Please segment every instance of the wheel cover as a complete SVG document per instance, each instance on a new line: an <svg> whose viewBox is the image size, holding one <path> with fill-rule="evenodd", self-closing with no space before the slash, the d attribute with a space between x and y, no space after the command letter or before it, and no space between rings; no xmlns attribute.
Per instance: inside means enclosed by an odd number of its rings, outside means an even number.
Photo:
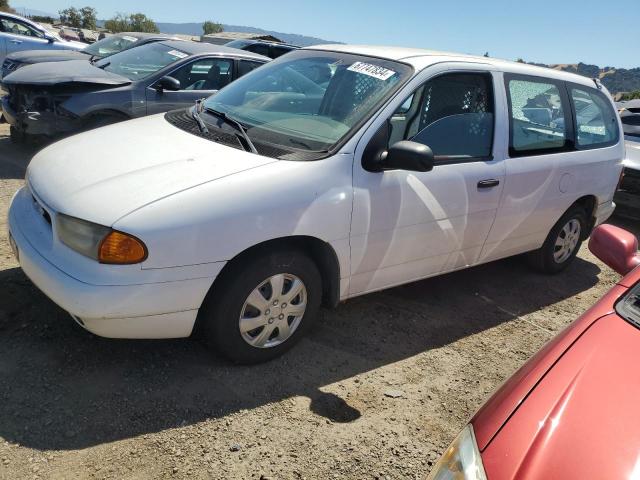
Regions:
<svg viewBox="0 0 640 480"><path fill-rule="evenodd" d="M556 239L553 256L556 263L562 263L569 259L574 252L580 240L581 232L581 225L580 221L574 218L567 222L560 231Z"/></svg>
<svg viewBox="0 0 640 480"><path fill-rule="evenodd" d="M242 338L250 345L257 348L271 348L279 345L288 340L299 326L303 318L307 304L307 293L306 286L299 277L286 273L280 273L272 276L265 280L252 291L244 302L239 318L239 327Z"/></svg>

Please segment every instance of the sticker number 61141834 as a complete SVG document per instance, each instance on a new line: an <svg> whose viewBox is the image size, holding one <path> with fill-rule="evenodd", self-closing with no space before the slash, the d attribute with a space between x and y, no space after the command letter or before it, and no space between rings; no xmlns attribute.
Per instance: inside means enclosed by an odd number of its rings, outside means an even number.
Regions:
<svg viewBox="0 0 640 480"><path fill-rule="evenodd" d="M392 70L386 68L371 64L363 62L356 62L346 69L349 71L359 73L373 77L383 81L385 81L391 77L396 73Z"/></svg>

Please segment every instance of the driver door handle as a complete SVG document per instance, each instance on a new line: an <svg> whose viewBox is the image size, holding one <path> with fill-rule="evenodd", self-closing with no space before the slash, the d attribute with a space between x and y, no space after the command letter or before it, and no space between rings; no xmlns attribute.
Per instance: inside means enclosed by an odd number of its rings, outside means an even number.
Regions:
<svg viewBox="0 0 640 480"><path fill-rule="evenodd" d="M10 42L15 44L19 44L23 43L23 41L14 39L10 40Z"/></svg>
<svg viewBox="0 0 640 480"><path fill-rule="evenodd" d="M484 189L491 188L495 187L499 185L500 181L496 179L486 179L478 182L477 187L480 189Z"/></svg>

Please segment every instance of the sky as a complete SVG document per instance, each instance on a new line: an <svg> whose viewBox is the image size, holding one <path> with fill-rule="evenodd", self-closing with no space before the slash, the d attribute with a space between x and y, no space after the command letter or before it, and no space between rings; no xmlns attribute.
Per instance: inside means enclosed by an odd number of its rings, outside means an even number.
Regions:
<svg viewBox="0 0 640 480"><path fill-rule="evenodd" d="M522 58L528 61L544 63L576 63L580 61L601 66L640 67L640 27L637 14L640 0L614 0L608 3L597 0L538 0L534 2L519 0L402 0L373 1L359 0L324 0L320 1L290 0L182 0L178 2L163 0L29 0L12 0L9 4L54 13L69 6L81 7L87 5L97 8L99 19L109 18L117 12L144 13L158 22L201 22L208 19L225 24L251 26L288 33L295 33L348 43L405 46L477 54L488 52L493 57L512 59Z"/></svg>

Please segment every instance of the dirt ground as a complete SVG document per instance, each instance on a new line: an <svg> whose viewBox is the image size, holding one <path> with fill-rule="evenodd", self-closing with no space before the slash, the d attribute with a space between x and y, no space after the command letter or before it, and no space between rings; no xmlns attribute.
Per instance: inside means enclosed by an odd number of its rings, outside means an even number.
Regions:
<svg viewBox="0 0 640 480"><path fill-rule="evenodd" d="M238 479L424 478L437 458L490 393L542 345L596 301L619 277L583 248L576 262L564 273L555 277L536 274L515 258L361 297L322 314L322 319L291 353L269 364L239 368L219 359L193 341L124 341L101 339L83 330L33 286L23 274L12 256L6 234L6 211L13 193L22 185L25 169L34 151L10 144L6 125L0 128L0 478L187 478ZM638 221L613 218L613 222L640 232Z"/></svg>

